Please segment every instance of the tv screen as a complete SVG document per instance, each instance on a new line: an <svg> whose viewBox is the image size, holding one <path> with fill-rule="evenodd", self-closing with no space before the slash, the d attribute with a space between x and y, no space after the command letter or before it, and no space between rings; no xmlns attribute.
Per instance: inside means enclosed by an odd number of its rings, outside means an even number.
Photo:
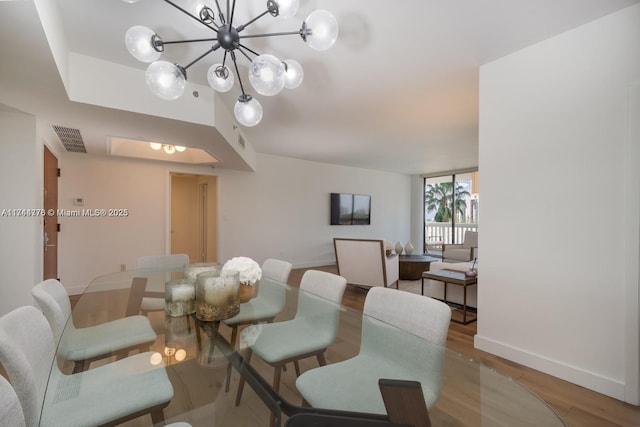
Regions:
<svg viewBox="0 0 640 427"><path fill-rule="evenodd" d="M370 217L371 197L368 195L364 195L340 193L331 193L330 202L330 225L370 225Z"/></svg>

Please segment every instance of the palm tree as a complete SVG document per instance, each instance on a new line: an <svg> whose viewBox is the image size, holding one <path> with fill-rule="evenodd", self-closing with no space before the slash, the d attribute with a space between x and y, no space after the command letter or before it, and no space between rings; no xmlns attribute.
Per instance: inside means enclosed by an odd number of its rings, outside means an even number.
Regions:
<svg viewBox="0 0 640 427"><path fill-rule="evenodd" d="M470 194L461 184L456 182L455 189L455 197L454 199L453 184L450 182L442 182L444 183L429 184L426 189L425 194L425 205L428 211L436 211L434 222L447 222L451 221L452 215L451 208L452 200L455 200L455 212L459 214L463 215L466 209L466 205L465 196L470 196Z"/></svg>

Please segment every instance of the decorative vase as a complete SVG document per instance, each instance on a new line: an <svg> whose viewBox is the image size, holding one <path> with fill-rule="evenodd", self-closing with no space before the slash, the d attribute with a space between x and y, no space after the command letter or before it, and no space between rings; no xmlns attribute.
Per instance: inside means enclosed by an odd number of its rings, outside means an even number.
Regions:
<svg viewBox="0 0 640 427"><path fill-rule="evenodd" d="M407 242L407 243L404 248L406 255L412 255L414 248L411 242Z"/></svg>
<svg viewBox="0 0 640 427"><path fill-rule="evenodd" d="M258 283L242 282L240 284L240 288L239 292L240 296L240 303L245 303L255 297L257 293L257 289Z"/></svg>
<svg viewBox="0 0 640 427"><path fill-rule="evenodd" d="M194 313L196 311L195 306L195 292L196 294L195 283L192 279L184 278L183 279L169 280L165 286L165 305L166 313L172 317L182 316Z"/></svg>
<svg viewBox="0 0 640 427"><path fill-rule="evenodd" d="M401 243L398 241L395 245L395 252L399 255L401 255L403 251L403 247Z"/></svg>
<svg viewBox="0 0 640 427"><path fill-rule="evenodd" d="M220 321L234 316L238 314L240 309L239 286L239 273L236 271L219 269L201 273L197 275L196 294L196 316L199 320L208 321Z"/></svg>

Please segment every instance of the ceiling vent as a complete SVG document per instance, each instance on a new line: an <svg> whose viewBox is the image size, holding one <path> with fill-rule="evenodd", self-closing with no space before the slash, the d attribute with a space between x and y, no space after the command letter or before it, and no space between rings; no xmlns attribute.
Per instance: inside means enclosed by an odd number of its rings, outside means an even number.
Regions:
<svg viewBox="0 0 640 427"><path fill-rule="evenodd" d="M86 153L86 149L82 138L79 130L71 128L53 125L53 128L66 150L70 152Z"/></svg>

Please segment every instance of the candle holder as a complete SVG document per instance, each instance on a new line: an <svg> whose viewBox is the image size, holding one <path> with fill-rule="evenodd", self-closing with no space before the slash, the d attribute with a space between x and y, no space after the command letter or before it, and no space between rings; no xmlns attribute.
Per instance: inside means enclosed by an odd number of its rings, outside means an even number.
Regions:
<svg viewBox="0 0 640 427"><path fill-rule="evenodd" d="M218 270L222 268L221 264L215 262L211 263L199 262L201 263L195 263L189 264L184 266L183 271L184 277L188 278L194 281L194 284L197 279L197 275L204 272L209 271Z"/></svg>
<svg viewBox="0 0 640 427"><path fill-rule="evenodd" d="M220 321L234 316L238 314L240 309L239 284L239 271L218 269L198 274L196 285L196 316L199 320L206 321Z"/></svg>
<svg viewBox="0 0 640 427"><path fill-rule="evenodd" d="M172 317L182 316L194 313L196 311L195 304L195 283L193 280L186 278L167 281L165 287L165 303L166 313Z"/></svg>

